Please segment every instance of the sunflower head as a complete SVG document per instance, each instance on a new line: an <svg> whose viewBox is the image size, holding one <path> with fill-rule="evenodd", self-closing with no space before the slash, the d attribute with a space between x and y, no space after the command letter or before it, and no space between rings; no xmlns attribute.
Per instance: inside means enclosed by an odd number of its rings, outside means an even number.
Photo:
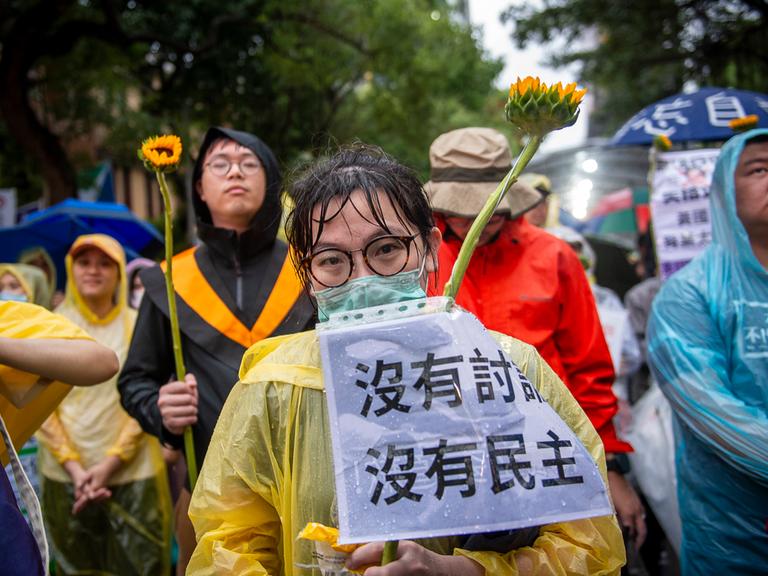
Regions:
<svg viewBox="0 0 768 576"><path fill-rule="evenodd" d="M760 118L756 114L752 114L743 117L734 119L729 122L729 126L733 131L738 133L746 131L756 127Z"/></svg>
<svg viewBox="0 0 768 576"><path fill-rule="evenodd" d="M182 143L180 138L175 135L159 135L147 139L142 142L141 148L137 151L139 159L142 160L148 170L158 172L172 172L177 168L181 158L182 148Z"/></svg>
<svg viewBox="0 0 768 576"><path fill-rule="evenodd" d="M543 136L549 132L569 126L575 123L579 114L579 105L586 93L586 89L578 90L575 82L564 86L559 82L549 87L537 77L529 77L522 79L518 78L510 87L508 100L505 107L506 119L528 134Z"/></svg>
<svg viewBox="0 0 768 576"><path fill-rule="evenodd" d="M655 149L663 152L671 150L672 146L672 142L668 136L663 134L659 134L661 135L656 135L653 139L653 145Z"/></svg>

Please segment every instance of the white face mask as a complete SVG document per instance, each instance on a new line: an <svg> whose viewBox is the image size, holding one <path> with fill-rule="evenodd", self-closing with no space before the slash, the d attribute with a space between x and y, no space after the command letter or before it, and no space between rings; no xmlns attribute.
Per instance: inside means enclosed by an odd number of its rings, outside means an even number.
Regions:
<svg viewBox="0 0 768 576"><path fill-rule="evenodd" d="M340 286L328 288L314 293L318 309L318 318L321 323L329 319L330 314L350 311L368 307L408 301L428 297L420 281L425 269L426 261L426 255L420 267L411 271L401 272L392 276L386 276L373 275L349 280Z"/></svg>
<svg viewBox="0 0 768 576"><path fill-rule="evenodd" d="M2 291L0 294L0 301L9 301L24 302L28 302L29 300L26 294L17 294L12 292L6 291Z"/></svg>
<svg viewBox="0 0 768 576"><path fill-rule="evenodd" d="M137 309L139 308L141 302L145 292L144 287L139 289L134 289L130 296L130 300L129 304L132 308Z"/></svg>

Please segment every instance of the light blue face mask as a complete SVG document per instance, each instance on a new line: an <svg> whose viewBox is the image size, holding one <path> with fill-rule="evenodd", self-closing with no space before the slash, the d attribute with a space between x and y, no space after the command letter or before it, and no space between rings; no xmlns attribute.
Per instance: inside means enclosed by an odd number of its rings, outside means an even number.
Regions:
<svg viewBox="0 0 768 576"><path fill-rule="evenodd" d="M314 293L317 302L319 322L324 322L328 320L330 315L342 312L347 312L369 307L402 302L424 298L427 296L421 284L421 276L425 266L406 272L401 272L392 276L384 276L374 275L353 279L340 286L325 289Z"/></svg>
<svg viewBox="0 0 768 576"><path fill-rule="evenodd" d="M9 301L24 302L28 302L28 297L24 294L17 294L10 292L6 291L2 291L0 294L0 301Z"/></svg>

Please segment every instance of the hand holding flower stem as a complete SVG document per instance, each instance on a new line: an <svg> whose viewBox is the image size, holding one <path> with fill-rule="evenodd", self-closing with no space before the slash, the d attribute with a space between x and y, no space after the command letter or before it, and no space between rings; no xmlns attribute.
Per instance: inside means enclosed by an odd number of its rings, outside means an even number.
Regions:
<svg viewBox="0 0 768 576"><path fill-rule="evenodd" d="M177 379L183 381L186 375L181 346L181 341L172 271L172 261L174 253L173 244L173 211L165 173L176 169L180 160L182 148L181 140L176 135L164 135L151 138L143 142L138 155L148 169L155 173L163 200L164 207L165 277L172 341ZM184 446L191 489L195 486L197 478L197 469L192 430L189 426L184 429Z"/></svg>
<svg viewBox="0 0 768 576"><path fill-rule="evenodd" d="M383 551L382 555L381 564L383 566L392 562L396 559L397 555L398 545L398 541L396 540L385 542Z"/></svg>

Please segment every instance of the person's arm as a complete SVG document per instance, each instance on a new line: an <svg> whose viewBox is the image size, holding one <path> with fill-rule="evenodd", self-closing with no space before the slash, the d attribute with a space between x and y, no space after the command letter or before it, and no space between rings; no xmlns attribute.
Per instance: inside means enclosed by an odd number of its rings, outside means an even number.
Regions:
<svg viewBox="0 0 768 576"><path fill-rule="evenodd" d="M137 421L124 413L124 421L117 439L113 445L107 450L104 458L89 469L90 483L92 490L106 489L113 475L135 457L144 433Z"/></svg>
<svg viewBox="0 0 768 576"><path fill-rule="evenodd" d="M0 364L37 375L49 380L56 380L79 386L87 386L104 382L117 373L119 366L116 354L110 349L91 340L47 338L14 338L0 337Z"/></svg>
<svg viewBox="0 0 768 576"><path fill-rule="evenodd" d="M196 531L197 545L188 565L187 574L191 576L234 575L274 575L282 573L279 553L281 534L281 519L272 500L279 492L271 464L272 449L271 437L265 430L270 430L269 418L278 418L279 410L258 409L246 387L238 382L228 397L211 440L203 467L190 502L189 515ZM275 430L280 430L279 422L274 422Z"/></svg>
<svg viewBox="0 0 768 576"><path fill-rule="evenodd" d="M87 499L84 493L88 491L86 487L90 481L90 476L83 466L79 452L70 439L63 424L58 415L58 411L54 411L39 428L36 435L42 446L46 448L60 464L70 477L74 488L74 494L76 502L73 508L73 514L79 513Z"/></svg>
<svg viewBox="0 0 768 576"><path fill-rule="evenodd" d="M569 249L559 252L558 270L560 287L557 299L561 308L560 320L554 338L567 378L568 389L591 421L603 442L607 453L631 452L631 446L617 438L613 422L618 406L612 387L615 377L611 356L603 333L593 295L586 276L575 252Z"/></svg>
<svg viewBox="0 0 768 576"><path fill-rule="evenodd" d="M696 287L672 277L654 301L648 331L649 362L661 388L681 422L712 451L727 463L763 483L768 482L768 414L758 405L750 405L734 394L730 380L729 357L738 343L727 340L728 335L723 335L710 315L710 306L705 297Z"/></svg>
<svg viewBox="0 0 768 576"><path fill-rule="evenodd" d="M136 454L144 433L137 421L125 413L124 421L117 439L113 445L106 451L106 456L115 456L124 464L130 462Z"/></svg>
<svg viewBox="0 0 768 576"><path fill-rule="evenodd" d="M96 466L86 470L83 466L79 452L69 437L57 411L54 411L37 431L36 435L42 446L49 450L54 457L70 477L74 488L75 502L72 509L72 514L78 514L89 502L102 500L112 496L106 485L109 478L118 468L112 462L117 457L109 456ZM94 470L98 470L98 479L94 484Z"/></svg>
<svg viewBox="0 0 768 576"><path fill-rule="evenodd" d="M81 458L79 452L70 439L63 424L60 419L56 410L55 410L40 427L37 433L37 438L49 451L60 464L70 461L80 462Z"/></svg>
<svg viewBox="0 0 768 576"><path fill-rule="evenodd" d="M168 430L164 425L158 402L161 387L167 383L174 374L172 345L169 324L166 318L149 297L145 295L140 306L128 354L118 380L118 388L121 398L121 403L126 412L138 422L143 430L157 437L165 444L179 449L183 444L183 437Z"/></svg>

